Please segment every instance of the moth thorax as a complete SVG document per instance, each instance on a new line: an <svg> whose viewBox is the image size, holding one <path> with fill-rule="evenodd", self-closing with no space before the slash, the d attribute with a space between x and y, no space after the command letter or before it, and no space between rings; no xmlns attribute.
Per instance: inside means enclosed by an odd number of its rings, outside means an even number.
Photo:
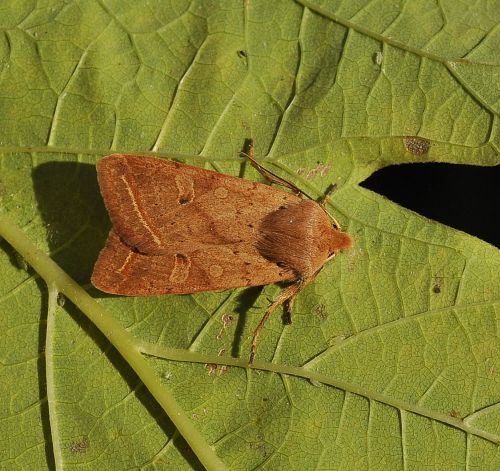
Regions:
<svg viewBox="0 0 500 471"><path fill-rule="evenodd" d="M350 246L350 238L344 233L332 227L332 223L326 213L315 201L305 200L298 203L281 206L280 208L266 216L262 221L259 228L259 238L257 242L257 248L260 254L268 260L292 272L299 278L308 278L318 271L333 253L340 249Z"/></svg>

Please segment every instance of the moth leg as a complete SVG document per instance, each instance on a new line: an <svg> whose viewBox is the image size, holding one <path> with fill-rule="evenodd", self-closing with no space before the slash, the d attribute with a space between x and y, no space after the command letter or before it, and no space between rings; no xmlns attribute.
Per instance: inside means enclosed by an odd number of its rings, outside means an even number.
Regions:
<svg viewBox="0 0 500 471"><path fill-rule="evenodd" d="M303 191L294 185L290 182L284 179L273 173L261 165L255 160L254 155L254 147L252 138L245 141L245 148L246 152L242 152L242 155L249 159L251 164L264 178L266 178L270 183L274 183L285 187L291 190L295 194L299 196L305 196L309 198Z"/></svg>
<svg viewBox="0 0 500 471"><path fill-rule="evenodd" d="M251 350L249 362L249 365L252 365L256 354L258 338L266 322L275 309L284 303L287 303L287 315L289 315L291 321L291 311L295 297L314 277L314 276L306 280L300 279L283 290L273 303L269 306L254 332L251 344Z"/></svg>
<svg viewBox="0 0 500 471"><path fill-rule="evenodd" d="M292 316L294 300L295 300L295 296L292 297L286 301L285 306L285 310L284 323L289 326L292 322Z"/></svg>

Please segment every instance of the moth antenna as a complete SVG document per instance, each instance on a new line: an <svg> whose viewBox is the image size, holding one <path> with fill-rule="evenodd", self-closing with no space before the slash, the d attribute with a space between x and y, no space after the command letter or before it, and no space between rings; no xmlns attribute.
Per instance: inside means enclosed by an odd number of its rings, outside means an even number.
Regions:
<svg viewBox="0 0 500 471"><path fill-rule="evenodd" d="M254 332L251 344L251 351L249 361L249 366L253 365L254 360L256 355L258 338L265 324L276 308L286 302L288 303L287 309L287 313L290 317L291 321L291 311L295 297L307 284L313 280L316 274L305 280L301 278L283 290L274 302L269 306Z"/></svg>
<svg viewBox="0 0 500 471"><path fill-rule="evenodd" d="M295 195L300 196L304 196L311 199L307 194L287 180L280 177L264 167L257 162L254 157L254 148L253 139L245 139L245 148L246 152L241 152L241 155L248 159L253 167L265 178L271 183L274 183L285 187L291 190Z"/></svg>
<svg viewBox="0 0 500 471"><path fill-rule="evenodd" d="M310 196L290 182L280 177L264 167L257 162L254 157L254 140L250 138L245 140L244 147L245 151L241 152L241 155L248 159L253 167L265 178L271 183L274 183L290 189L295 194L299 196L304 196L309 199L313 199ZM331 220L336 229L341 229L340 225L336 219L326 210L326 202L331 195L337 188L337 184L331 184L327 189L323 196L317 201L322 208Z"/></svg>
<svg viewBox="0 0 500 471"><path fill-rule="evenodd" d="M336 183L334 183L329 185L325 192L317 202L324 208L325 208L327 200L329 199L332 194L336 191L338 187Z"/></svg>
<svg viewBox="0 0 500 471"><path fill-rule="evenodd" d="M341 229L340 225L336 219L328 212L326 208L326 204L333 192L335 192L338 188L336 183L334 183L330 185L329 186L321 198L317 201L318 203L322 208L334 224L335 228L340 230Z"/></svg>
<svg viewBox="0 0 500 471"><path fill-rule="evenodd" d="M310 196L287 180L280 177L264 167L257 162L254 157L254 143L252 138L246 139L244 145L245 151L240 154L249 160L250 160L252 166L265 178L271 183L274 183L285 187L291 190L295 194L299 196L304 196L309 199L313 199ZM331 220L336 229L341 229L340 225L336 219L326 210L326 202L331 195L337 188L337 184L331 184L327 189L325 193L317 202L322 208Z"/></svg>

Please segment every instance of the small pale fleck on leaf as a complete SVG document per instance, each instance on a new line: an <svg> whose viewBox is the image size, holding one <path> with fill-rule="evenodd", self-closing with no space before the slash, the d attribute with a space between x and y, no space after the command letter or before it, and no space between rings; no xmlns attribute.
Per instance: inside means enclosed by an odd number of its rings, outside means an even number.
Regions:
<svg viewBox="0 0 500 471"><path fill-rule="evenodd" d="M383 58L383 53L379 51L378 51L374 53L372 57L375 64L377 65L381 65Z"/></svg>
<svg viewBox="0 0 500 471"><path fill-rule="evenodd" d="M314 379L310 379L310 383L314 386L317 387L321 387L322 385L323 384L319 381Z"/></svg>

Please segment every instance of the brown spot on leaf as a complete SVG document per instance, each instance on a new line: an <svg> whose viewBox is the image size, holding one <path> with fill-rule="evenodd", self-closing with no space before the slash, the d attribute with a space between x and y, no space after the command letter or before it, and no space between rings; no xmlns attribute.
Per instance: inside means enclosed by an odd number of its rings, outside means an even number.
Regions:
<svg viewBox="0 0 500 471"><path fill-rule="evenodd" d="M314 312L319 318L319 319L323 321L328 317L328 313L325 305L324 304L320 304L315 308Z"/></svg>
<svg viewBox="0 0 500 471"><path fill-rule="evenodd" d="M431 145L430 141L424 138L418 137L412 136L414 137L406 137L403 139L406 150L412 154L418 156L426 154L429 150Z"/></svg>
<svg viewBox="0 0 500 471"><path fill-rule="evenodd" d="M87 451L89 447L89 441L87 437L81 437L81 439L71 442L68 447L71 453L76 454L81 454L87 452Z"/></svg>

